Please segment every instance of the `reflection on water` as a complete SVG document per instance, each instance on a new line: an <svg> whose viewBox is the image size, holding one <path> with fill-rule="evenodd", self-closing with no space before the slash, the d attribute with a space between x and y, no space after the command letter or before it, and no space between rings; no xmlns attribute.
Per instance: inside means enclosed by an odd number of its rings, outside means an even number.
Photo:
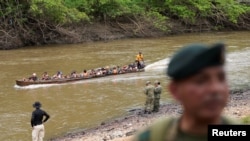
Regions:
<svg viewBox="0 0 250 141"><path fill-rule="evenodd" d="M114 41L105 43L104 42L70 45L54 45L35 48L37 47L6 51L0 51L0 78L1 82L0 89L0 129L1 131L0 140L18 140L26 141L31 139L31 133L30 120L32 109L32 103L37 100L41 101L45 110L51 115L51 119L45 124L46 128L46 139L64 134L64 133L77 130L81 128L87 128L95 126L104 121L124 115L129 110L135 107L143 107L145 98L142 92L145 85L145 81L150 80L152 81L157 80L161 81L163 86L167 85L167 79L165 75L166 64L174 51L186 44L196 42L213 43L211 42L223 41L228 45L227 68L229 76L230 85L236 88L241 87L249 87L249 79L250 58L248 55L250 52L249 32L233 32L231 33L192 34L152 39L135 39ZM85 69L89 69L114 65L120 66L133 62L138 51L142 51L146 61L147 67L145 72L112 76L101 78L64 84L41 85L29 86L21 88L15 85L15 80L21 78L28 76L35 72L40 76L46 70L51 76L59 70L65 74L69 73L73 70L81 71ZM163 102L170 98L165 88L162 95Z"/></svg>

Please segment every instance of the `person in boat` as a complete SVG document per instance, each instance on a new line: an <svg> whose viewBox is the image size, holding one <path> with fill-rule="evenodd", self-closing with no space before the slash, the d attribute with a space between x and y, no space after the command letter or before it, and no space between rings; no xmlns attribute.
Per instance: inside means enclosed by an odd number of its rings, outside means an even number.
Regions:
<svg viewBox="0 0 250 141"><path fill-rule="evenodd" d="M49 80L50 78L47 72L44 72L42 76L42 80Z"/></svg>
<svg viewBox="0 0 250 141"><path fill-rule="evenodd" d="M78 75L77 75L76 71L72 71L70 75L71 78L77 78Z"/></svg>
<svg viewBox="0 0 250 141"><path fill-rule="evenodd" d="M133 67L133 63L132 63L128 65L128 70L131 71L132 71L134 66Z"/></svg>
<svg viewBox="0 0 250 141"><path fill-rule="evenodd" d="M80 76L86 78L88 77L88 73L87 70L83 70L83 74L82 72Z"/></svg>
<svg viewBox="0 0 250 141"><path fill-rule="evenodd" d="M96 76L102 76L103 74L102 70L101 69L97 69Z"/></svg>
<svg viewBox="0 0 250 141"><path fill-rule="evenodd" d="M54 74L52 78L55 79L59 79L63 78L63 75L61 71L58 71L55 75Z"/></svg>
<svg viewBox="0 0 250 141"><path fill-rule="evenodd" d="M111 68L113 67L109 68L109 74L113 74L113 68Z"/></svg>
<svg viewBox="0 0 250 141"><path fill-rule="evenodd" d="M31 76L27 79L30 81L37 81L38 79L37 75L35 74L37 73L33 73L32 76Z"/></svg>
<svg viewBox="0 0 250 141"><path fill-rule="evenodd" d="M119 74L123 73L122 70L123 69L119 66L117 66L117 73Z"/></svg>
<svg viewBox="0 0 250 141"><path fill-rule="evenodd" d="M112 75L113 74L117 74L118 72L117 68L115 67L113 67Z"/></svg>
<svg viewBox="0 0 250 141"><path fill-rule="evenodd" d="M96 73L94 69L90 70L90 71L89 75L93 77L97 76L96 75Z"/></svg>
<svg viewBox="0 0 250 141"><path fill-rule="evenodd" d="M126 65L124 65L120 70L119 74L120 73L126 73L128 70L128 66Z"/></svg>
<svg viewBox="0 0 250 141"><path fill-rule="evenodd" d="M137 67L138 69L142 69L144 66L144 58L142 53L140 51L136 56L136 61L135 62L137 63Z"/></svg>
<svg viewBox="0 0 250 141"><path fill-rule="evenodd" d="M129 71L137 71L137 66L135 62L130 64L129 64L128 68L129 66Z"/></svg>
<svg viewBox="0 0 250 141"><path fill-rule="evenodd" d="M108 75L113 73L110 71L110 67L108 66L105 67L106 73Z"/></svg>
<svg viewBox="0 0 250 141"><path fill-rule="evenodd" d="M107 75L107 70L106 69L102 67L101 69L102 73L102 75Z"/></svg>

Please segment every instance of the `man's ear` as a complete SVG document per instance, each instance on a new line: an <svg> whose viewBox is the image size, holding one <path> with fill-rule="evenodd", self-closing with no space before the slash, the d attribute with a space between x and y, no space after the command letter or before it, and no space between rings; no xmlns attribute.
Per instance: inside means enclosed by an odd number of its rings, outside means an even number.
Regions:
<svg viewBox="0 0 250 141"><path fill-rule="evenodd" d="M174 98L175 100L180 101L181 101L181 100L178 90L178 83L173 81L171 81L168 86L168 89L170 93Z"/></svg>

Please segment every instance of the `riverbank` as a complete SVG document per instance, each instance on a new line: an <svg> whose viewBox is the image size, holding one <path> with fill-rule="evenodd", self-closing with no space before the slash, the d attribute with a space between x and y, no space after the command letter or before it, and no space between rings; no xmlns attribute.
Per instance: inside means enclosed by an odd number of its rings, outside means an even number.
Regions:
<svg viewBox="0 0 250 141"><path fill-rule="evenodd" d="M145 127L146 127L160 118L168 116L179 116L182 112L181 106L177 103L173 102L168 102L168 103L161 105L160 111L158 113L148 114L143 114L142 109L135 109L129 112L127 116L123 118L117 119L110 122L103 123L99 126L94 128L75 133L71 133L61 137L50 139L50 141L129 141L137 131ZM227 106L225 109L224 114L235 119L241 119L245 117L250 116L250 90L235 90L231 91L229 101Z"/></svg>
<svg viewBox="0 0 250 141"><path fill-rule="evenodd" d="M242 20L236 24L223 25L217 25L207 19L200 19L197 23L193 24L186 24L179 20L174 19L170 19L165 22L166 30L162 30L155 27L152 21L146 21L142 19L135 21L131 19L119 19L115 21L110 21L106 23L102 22L85 23L69 26L54 27L51 29L44 29L41 31L34 31L35 35L26 34L18 36L19 32L16 30L7 31L0 35L0 50L7 50L20 48L32 46L38 46L58 44L72 44L87 43L101 41L106 42L116 40L134 38L154 38L167 36L178 35L188 33L200 33L219 32L242 31L250 31L250 19Z"/></svg>

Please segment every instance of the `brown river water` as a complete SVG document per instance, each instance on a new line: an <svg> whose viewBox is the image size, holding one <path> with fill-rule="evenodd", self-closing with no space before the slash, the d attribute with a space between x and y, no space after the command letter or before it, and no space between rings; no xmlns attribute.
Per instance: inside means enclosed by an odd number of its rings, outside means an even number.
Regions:
<svg viewBox="0 0 250 141"><path fill-rule="evenodd" d="M133 39L70 45L53 45L38 47L30 47L14 50L0 51L0 141L26 141L31 140L31 130L30 121L33 103L38 100L43 104L42 108L46 110L51 116L50 120L45 124L46 134L45 140L79 130L93 127L99 125L101 122L124 116L130 110L136 108L141 108L144 104L145 97L142 91L147 80L153 81L157 80L161 81L164 88L168 81L165 75L166 64L174 51L184 45L195 42L210 43L222 41L228 45L227 64L227 69L229 76L229 81L232 88L249 88L250 74L250 32L219 32L217 33L189 34L151 39ZM80 72L84 69L89 69L108 66L117 65L121 66L133 62L138 51L142 51L144 55L147 67L145 72L112 76L90 80L86 80L72 83L53 85L38 85L23 87L15 86L15 80L28 76L35 72L40 76L46 70L51 76L60 70L64 74L68 74L73 70ZM170 99L167 90L163 88L162 99L163 103Z"/></svg>

